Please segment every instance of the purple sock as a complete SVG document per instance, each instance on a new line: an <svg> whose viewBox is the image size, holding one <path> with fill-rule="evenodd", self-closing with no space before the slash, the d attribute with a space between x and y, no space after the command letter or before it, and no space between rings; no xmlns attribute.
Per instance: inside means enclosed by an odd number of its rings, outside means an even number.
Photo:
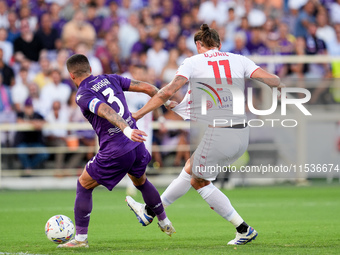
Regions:
<svg viewBox="0 0 340 255"><path fill-rule="evenodd" d="M146 179L145 183L143 185L137 186L136 187L137 189L141 191L144 201L149 207L156 215L158 219L159 220L163 220L167 217L162 204L160 196L156 188Z"/></svg>
<svg viewBox="0 0 340 255"><path fill-rule="evenodd" d="M85 189L80 183L78 179L77 185L77 189L75 203L74 211L75 217L76 230L76 234L87 234L90 218L90 214L92 210L92 193L93 189Z"/></svg>

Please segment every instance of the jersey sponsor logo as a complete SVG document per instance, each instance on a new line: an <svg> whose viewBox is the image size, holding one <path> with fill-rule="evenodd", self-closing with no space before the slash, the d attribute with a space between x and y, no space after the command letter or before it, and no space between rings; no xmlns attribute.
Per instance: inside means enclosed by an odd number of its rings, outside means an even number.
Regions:
<svg viewBox="0 0 340 255"><path fill-rule="evenodd" d="M110 84L109 80L105 78L104 79L100 81L91 87L91 89L95 91L96 92L97 92L103 87Z"/></svg>
<svg viewBox="0 0 340 255"><path fill-rule="evenodd" d="M220 97L216 90L211 86L202 82L197 82L200 84L208 88L217 96L218 100L222 107L222 102ZM216 106L217 104L217 103L214 97L211 92L206 89L198 87L198 89L202 90L208 94L212 99L214 102Z"/></svg>
<svg viewBox="0 0 340 255"><path fill-rule="evenodd" d="M98 102L99 102L101 101L97 98L92 99L89 103L89 110L93 113L95 113L96 106Z"/></svg>

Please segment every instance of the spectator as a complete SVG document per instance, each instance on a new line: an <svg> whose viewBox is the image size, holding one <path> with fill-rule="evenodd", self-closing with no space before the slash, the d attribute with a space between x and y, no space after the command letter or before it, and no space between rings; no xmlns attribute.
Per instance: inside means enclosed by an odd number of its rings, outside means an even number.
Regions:
<svg viewBox="0 0 340 255"><path fill-rule="evenodd" d="M125 60L130 57L132 47L139 39L138 26L139 20L138 13L131 13L130 17L129 15L128 23L121 25L119 31L118 37L119 39L119 43L121 51L121 56L123 60Z"/></svg>
<svg viewBox="0 0 340 255"><path fill-rule="evenodd" d="M20 70L19 74L20 78L11 89L12 99L12 100L14 104L14 109L18 112L22 112L24 109L24 104L29 96L29 92L28 71L27 69L22 67Z"/></svg>
<svg viewBox="0 0 340 255"><path fill-rule="evenodd" d="M139 55L140 53L145 52L152 46L152 41L143 25L140 25L139 27L138 25L139 39L136 43L135 42L131 50L131 53Z"/></svg>
<svg viewBox="0 0 340 255"><path fill-rule="evenodd" d="M190 13L191 9L193 5L193 1L185 0L180 0L176 3L175 1L174 4L174 13L179 17L183 19L186 14Z"/></svg>
<svg viewBox="0 0 340 255"><path fill-rule="evenodd" d="M51 62L51 64L50 64L52 69L57 69L60 71L61 71L62 76L62 80L70 79L69 78L69 74L67 70L67 68L65 64L67 59L70 55L67 49L60 49L57 54L57 55L56 59Z"/></svg>
<svg viewBox="0 0 340 255"><path fill-rule="evenodd" d="M12 111L12 105L13 105L11 97L10 89L2 83L2 75L0 75L0 99L1 97L0 104L0 114ZM0 116L0 120L2 119Z"/></svg>
<svg viewBox="0 0 340 255"><path fill-rule="evenodd" d="M254 27L251 29L250 40L247 42L246 47L249 50L250 54L267 55L269 54L269 50L263 42L262 34L261 36L262 31L260 27Z"/></svg>
<svg viewBox="0 0 340 255"><path fill-rule="evenodd" d="M79 0L71 0L65 5L60 5L63 6L63 7L61 11L61 15L64 20L69 21L74 18L77 14L77 12L80 12L85 13L87 9L86 6L85 1Z"/></svg>
<svg viewBox="0 0 340 255"><path fill-rule="evenodd" d="M192 51L188 49L187 44L187 38L183 35L178 38L177 47L177 48L179 52L179 57L177 61L177 65L181 65L183 63L184 59L193 55L193 53Z"/></svg>
<svg viewBox="0 0 340 255"><path fill-rule="evenodd" d="M39 115L42 108L43 108L40 99L40 93L38 85L32 82L28 84L29 94L29 98L31 98L34 110L34 111L39 113Z"/></svg>
<svg viewBox="0 0 340 255"><path fill-rule="evenodd" d="M314 88L311 99L308 103L314 104L312 103L321 102L326 103L324 96L326 91L328 87L328 82L326 79L331 77L330 65L327 63L322 64L318 63L310 63L308 66L308 72L304 75L308 80L309 85ZM324 41L316 37L317 27L315 23L310 23L308 26L308 33L306 37L306 53L309 55L327 55L327 51L326 46Z"/></svg>
<svg viewBox="0 0 340 255"><path fill-rule="evenodd" d="M198 16L200 21L204 23L211 24L214 20L219 26L224 25L224 24L228 18L227 15L227 5L224 1L218 0L210 0L200 4Z"/></svg>
<svg viewBox="0 0 340 255"><path fill-rule="evenodd" d="M223 52L230 52L234 47L234 40L230 38L229 39L226 33L226 30L224 26L222 26L217 28L217 31L220 36L221 43L221 47L220 51Z"/></svg>
<svg viewBox="0 0 340 255"><path fill-rule="evenodd" d="M309 24L315 22L314 11L315 13L315 8L314 3L310 0L305 4L303 8L298 15L295 28L295 36L298 37L306 37Z"/></svg>
<svg viewBox="0 0 340 255"><path fill-rule="evenodd" d="M53 69L50 75L52 82L43 87L41 91L40 98L43 109L41 109L41 112L43 116L47 116L47 114L51 111L53 102L59 101L57 102L63 107L65 107L71 94L71 88L67 85L66 84L61 82L61 72L57 69Z"/></svg>
<svg viewBox="0 0 340 255"><path fill-rule="evenodd" d="M78 140L80 145L84 145L88 147L89 147L89 152L86 153L86 157L88 161L89 160L92 159L94 155L94 151L96 143L96 136L94 130L76 130L78 131L73 131L71 132L71 136L77 137ZM76 102L76 91L72 91L68 104L69 122L74 123L83 123L87 122Z"/></svg>
<svg viewBox="0 0 340 255"><path fill-rule="evenodd" d="M44 49L51 50L60 49L61 47L61 42L59 38L58 31L54 28L52 26L52 21L50 16L48 13L44 13L41 17L40 22L40 27L38 31L37 30L36 35L41 42L42 44L42 48Z"/></svg>
<svg viewBox="0 0 340 255"><path fill-rule="evenodd" d="M121 1L121 5L118 9L118 12L117 12L119 19L125 22L129 19L130 15L134 12L133 11L131 4L131 1L129 0L123 0Z"/></svg>
<svg viewBox="0 0 340 255"><path fill-rule="evenodd" d="M32 101L29 97L25 102L23 111L18 112L17 117L17 123L28 123L32 125L35 131L25 131L17 132L15 138L15 144L18 149L18 156L25 171L24 175L27 176L31 175L31 170L38 166L48 158L48 154L46 153L45 146L43 141L42 128L45 122L42 116L38 113L34 111ZM31 155L24 151L30 148L39 148L39 152Z"/></svg>
<svg viewBox="0 0 340 255"><path fill-rule="evenodd" d="M334 28L332 26L328 25L328 20L327 13L323 12L318 13L318 14L316 18L317 26L316 36L320 39L322 39L326 44L326 45L335 40L336 38L336 36Z"/></svg>
<svg viewBox="0 0 340 255"><path fill-rule="evenodd" d="M169 23L167 26L167 34L165 42L165 47L164 47L167 51L171 50L171 49L176 47L179 34L180 30L179 26L175 23Z"/></svg>
<svg viewBox="0 0 340 255"><path fill-rule="evenodd" d="M278 45L279 54L282 55L290 55L294 53L295 49L295 41L296 41L295 37L291 34L290 34L288 29L289 29L288 25L284 23L280 23L279 28L279 32L278 36L279 36L277 45ZM287 64L276 64L276 71L278 75L278 76L283 78L288 74L289 70L289 65Z"/></svg>
<svg viewBox="0 0 340 255"><path fill-rule="evenodd" d="M169 56L168 52L164 49L164 43L162 39L160 38L156 38L152 47L147 52L147 64L148 68L153 68L155 71L157 77L159 78L163 69L168 61Z"/></svg>
<svg viewBox="0 0 340 255"><path fill-rule="evenodd" d="M232 40L234 37L238 27L239 27L240 21L235 14L235 12L234 8L229 8L228 11L228 19L225 27L226 31L226 37L230 40Z"/></svg>
<svg viewBox="0 0 340 255"><path fill-rule="evenodd" d="M52 125L59 124L66 124L69 122L69 118L66 106L62 107L62 104L58 101L52 101L51 106L52 106L50 110L46 116L46 122ZM46 138L46 142L48 146L57 147L66 147L67 129L45 129L44 132L44 137ZM65 153L56 153L55 156L55 168L59 171L64 168L65 164Z"/></svg>
<svg viewBox="0 0 340 255"><path fill-rule="evenodd" d="M102 23L102 26L100 30L99 37L101 38L105 37L105 35L110 29L114 24L118 24L120 20L118 14L117 15L118 9L118 4L114 1L113 1L109 3L109 5L110 15L105 17Z"/></svg>
<svg viewBox="0 0 340 255"><path fill-rule="evenodd" d="M103 18L102 16L98 16L97 13L97 6L95 2L90 2L89 6L88 4L87 15L87 21L93 26L95 30L97 35L98 35L100 31L102 26Z"/></svg>
<svg viewBox="0 0 340 255"><path fill-rule="evenodd" d="M176 73L178 68L177 62L178 56L179 58L179 53L177 49L174 48L169 51L169 59L167 63L162 71L161 75L161 79L162 83L166 83L167 84L171 82Z"/></svg>
<svg viewBox="0 0 340 255"><path fill-rule="evenodd" d="M12 102L11 97L10 89L2 83L2 76L0 73L0 123L15 123L16 117L16 115L12 108L13 106ZM12 143L14 132L8 131L10 132L1 132L0 130L0 143L3 144L7 145L12 144Z"/></svg>
<svg viewBox="0 0 340 255"><path fill-rule="evenodd" d="M0 72L2 76L2 80L4 85L10 86L14 85L15 82L14 73L13 69L9 66L3 61L3 49L0 48Z"/></svg>
<svg viewBox="0 0 340 255"><path fill-rule="evenodd" d="M325 54L327 53L326 46L325 42L317 37L316 35L317 29L317 27L315 23L309 23L308 26L308 30L307 34L305 38L306 42L306 52L308 55Z"/></svg>
<svg viewBox="0 0 340 255"><path fill-rule="evenodd" d="M234 39L234 43L235 47L234 48L231 52L237 54L243 55L246 56L250 55L250 51L246 48L246 42L247 38L245 33L240 31L236 33Z"/></svg>
<svg viewBox="0 0 340 255"><path fill-rule="evenodd" d="M85 20L85 15L83 11L79 10L75 12L75 13L72 20L66 23L62 31L62 38L64 46L69 49L74 50L75 50L76 45L77 45L81 42L87 44L89 48L92 48L94 44L96 38L96 34L95 30L92 25Z"/></svg>
<svg viewBox="0 0 340 255"><path fill-rule="evenodd" d="M50 76L50 70L51 72L50 65L50 61L45 57L41 57L39 61L39 64L40 70L35 76L33 79L33 83L34 81L39 87L41 90L47 83L48 85L51 81Z"/></svg>
<svg viewBox="0 0 340 255"><path fill-rule="evenodd" d="M331 21L333 24L337 24L340 23L340 0L335 0L330 6L330 13Z"/></svg>
<svg viewBox="0 0 340 255"><path fill-rule="evenodd" d="M40 52L41 51L43 47L42 43L38 37L30 30L29 24L27 19L23 19L21 22L21 30L20 37L17 38L14 42L14 47L15 57L16 61L20 62L23 58L24 57L32 61L38 61Z"/></svg>
<svg viewBox="0 0 340 255"><path fill-rule="evenodd" d="M38 20L37 16L31 15L31 10L29 6L27 5L21 5L19 13L19 17L21 21L22 20L26 19L28 22L30 30L35 32L37 30L38 24Z"/></svg>
<svg viewBox="0 0 340 255"><path fill-rule="evenodd" d="M106 0L95 0L95 3L97 7L96 15L100 17L108 17L110 14L110 9L107 8L106 4ZM110 1L110 4L114 2L113 0L111 3Z"/></svg>
<svg viewBox="0 0 340 255"><path fill-rule="evenodd" d="M52 27L56 29L58 33L58 36L61 37L62 29L64 26L66 22L66 20L61 17L60 10L61 12L61 6L57 3L59 2L53 2L50 6L49 10L49 14L51 19L52 25Z"/></svg>
<svg viewBox="0 0 340 255"><path fill-rule="evenodd" d="M146 7L142 9L141 12L140 24L148 30L153 26L153 20L151 16L150 8L148 7Z"/></svg>
<svg viewBox="0 0 340 255"><path fill-rule="evenodd" d="M164 21L163 17L159 14L153 16L153 24L150 29L149 32L149 36L153 38L155 38L161 36L162 29L163 31L164 29Z"/></svg>
<svg viewBox="0 0 340 255"><path fill-rule="evenodd" d="M192 28L193 24L193 20L191 14L189 13L185 13L187 14L184 14L181 20L181 24L180 26L181 32L180 30L180 35L183 35L187 37L191 35L193 31Z"/></svg>
<svg viewBox="0 0 340 255"><path fill-rule="evenodd" d="M163 7L162 9L162 13L161 13L164 19L164 22L167 24L171 22L174 17L174 11L173 1L171 0L163 0L162 3ZM178 16L175 16L176 17L178 18Z"/></svg>
<svg viewBox="0 0 340 255"><path fill-rule="evenodd" d="M8 29L9 25L8 18L8 8L7 4L5 0L1 0L0 3L0 28Z"/></svg>
<svg viewBox="0 0 340 255"><path fill-rule="evenodd" d="M3 57L4 62L7 64L9 64L13 55L13 47L12 43L11 43L7 41L6 40L8 36L6 29L2 28L0 28L0 47L3 51L4 56Z"/></svg>
<svg viewBox="0 0 340 255"><path fill-rule="evenodd" d="M7 41L11 42L13 44L16 38L17 39L20 35L20 31L19 26L20 28L20 22L18 19L17 14L13 11L12 11L8 13L8 21L9 25L7 29L8 34Z"/></svg>
<svg viewBox="0 0 340 255"><path fill-rule="evenodd" d="M293 53L294 52L294 48L295 38L292 34L289 33L289 29L288 25L284 23L280 23L279 28L279 40L278 44L280 49L280 54L283 55L289 55Z"/></svg>

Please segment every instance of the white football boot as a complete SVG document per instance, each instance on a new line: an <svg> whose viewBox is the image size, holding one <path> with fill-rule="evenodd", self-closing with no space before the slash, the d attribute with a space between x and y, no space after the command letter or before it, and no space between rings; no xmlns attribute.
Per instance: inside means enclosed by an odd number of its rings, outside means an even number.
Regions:
<svg viewBox="0 0 340 255"><path fill-rule="evenodd" d="M132 197L128 196L126 196L126 200L127 204L130 208L135 214L139 222L144 226L146 226L152 223L154 217L150 215L148 215L146 210L145 209L145 204L139 203L135 201Z"/></svg>
<svg viewBox="0 0 340 255"><path fill-rule="evenodd" d="M255 240L258 235L257 231L253 228L249 226L247 230L247 232L242 234L237 232L236 234L236 238L228 242L228 245L243 245L252 241L253 240Z"/></svg>

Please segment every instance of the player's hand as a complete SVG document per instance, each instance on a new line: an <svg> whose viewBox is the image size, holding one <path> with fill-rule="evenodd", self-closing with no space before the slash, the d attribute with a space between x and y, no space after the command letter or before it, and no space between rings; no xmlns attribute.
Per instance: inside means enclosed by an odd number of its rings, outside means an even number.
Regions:
<svg viewBox="0 0 340 255"><path fill-rule="evenodd" d="M167 107L166 105L166 109L170 110L177 106L179 104L175 101L170 101L170 103Z"/></svg>
<svg viewBox="0 0 340 255"><path fill-rule="evenodd" d="M139 142L141 143L145 141L147 140L142 136L148 137L147 136L147 134L143 131L137 129L133 129L131 136L131 140L135 142Z"/></svg>

